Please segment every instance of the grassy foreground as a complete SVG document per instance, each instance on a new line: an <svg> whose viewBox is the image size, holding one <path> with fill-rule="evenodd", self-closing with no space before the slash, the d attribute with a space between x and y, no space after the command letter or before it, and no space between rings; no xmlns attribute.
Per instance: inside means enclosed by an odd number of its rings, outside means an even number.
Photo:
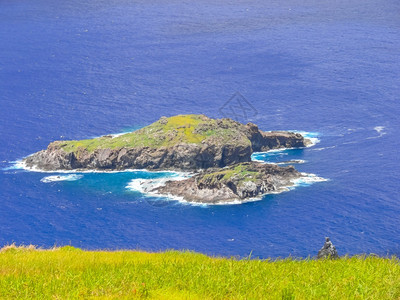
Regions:
<svg viewBox="0 0 400 300"><path fill-rule="evenodd" d="M49 250L37 250L32 247L19 247L7 246L0 251L0 299L22 298L59 299L89 299L93 298L108 299L131 299L139 298L162 299L400 299L400 264L397 258L361 257L342 258L337 260L297 260L287 259L274 261L251 259L239 260L235 259L211 258L204 255L190 252L169 251L161 253L149 253L133 251L84 251L70 247L57 248Z"/></svg>

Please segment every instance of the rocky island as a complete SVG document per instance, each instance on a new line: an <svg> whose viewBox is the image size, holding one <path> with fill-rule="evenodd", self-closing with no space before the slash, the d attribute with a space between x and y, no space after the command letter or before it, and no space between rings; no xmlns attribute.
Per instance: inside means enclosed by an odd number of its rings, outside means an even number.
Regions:
<svg viewBox="0 0 400 300"><path fill-rule="evenodd" d="M202 172L186 180L180 181L170 181L156 192L183 197L189 201L214 203L224 201L241 200L276 191L285 186L290 185L290 181L301 176L292 166L286 167L261 163L251 162L252 153L284 148L305 147L311 143L300 134L283 131L262 132L254 123L243 124L227 118L213 119L203 115L180 115L167 118L163 117L152 124L135 131L117 136L109 135L87 140L59 141L52 142L46 149L26 157L23 162L27 168L50 171L69 170L118 170L135 169L164 170Z"/></svg>
<svg viewBox="0 0 400 300"><path fill-rule="evenodd" d="M245 162L219 169L208 169L185 180L167 181L165 185L152 190L164 195L168 195L182 198L189 202L194 202L212 204L231 202L242 202L247 199L256 198L269 193L278 193L293 185L293 180L300 178L303 175L292 166L282 167L272 164L268 164L256 162Z"/></svg>
<svg viewBox="0 0 400 300"><path fill-rule="evenodd" d="M57 141L50 143L47 149L33 154L24 159L25 165L30 168L35 168L48 171L65 170L113 170L136 169L163 170L181 170L190 171L215 167L223 167L242 162L250 162L252 153L282 148L303 147L310 143L301 134L283 131L267 132L260 131L255 124L249 123L245 125L230 119L212 119L202 115L179 115L168 118L164 117L150 125L138 130L115 137L110 135L92 139L73 141Z"/></svg>

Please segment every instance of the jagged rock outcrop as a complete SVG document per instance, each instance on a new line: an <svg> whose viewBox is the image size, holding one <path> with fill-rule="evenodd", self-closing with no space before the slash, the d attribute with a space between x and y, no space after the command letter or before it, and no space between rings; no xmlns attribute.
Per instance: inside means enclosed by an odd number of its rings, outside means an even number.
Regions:
<svg viewBox="0 0 400 300"><path fill-rule="evenodd" d="M257 198L268 193L277 193L293 185L293 180L303 176L291 166L286 167L282 167L272 164L267 164L255 162L246 162L223 168L224 169L210 169L184 180L172 181L167 181L165 185L154 189L153 191L163 195L171 195L177 197L181 197L189 202L209 203L212 204L238 201L243 202L250 198Z"/></svg>
<svg viewBox="0 0 400 300"><path fill-rule="evenodd" d="M323 246L319 251L317 257L317 259L323 259L327 258L334 259L339 258L338 253L335 247L330 240L329 236L328 238L327 236L325 239L325 242Z"/></svg>
<svg viewBox="0 0 400 300"><path fill-rule="evenodd" d="M252 123L245 124L245 126L249 140L251 141L252 147L253 152L260 152L267 151L273 149L286 148L290 148L305 147L309 142L300 134L291 132L283 131L276 131L264 132L258 129L258 126Z"/></svg>
<svg viewBox="0 0 400 300"><path fill-rule="evenodd" d="M154 148L148 147L144 147L136 148L126 147L114 149L97 149L93 151L81 150L78 153L65 151L57 145L51 144L48 149L39 152L25 159L25 162L28 167L35 167L45 170L63 170L84 169L107 170L142 169L147 169L151 170L160 169L187 170L192 170L211 167L228 165L237 162L248 161L251 154L249 147L244 147L240 146L234 147L228 145L222 149L208 145L203 146L191 144L179 144L169 147Z"/></svg>
<svg viewBox="0 0 400 300"><path fill-rule="evenodd" d="M77 141L57 141L50 144L46 150L40 151L25 158L24 162L27 167L45 170L74 170L78 169L103 170L148 169L193 170L227 166L238 163L251 161L251 154L256 151L266 151L272 149L298 147L304 147L309 142L301 135L296 133L279 131L273 132L262 132L255 124L249 123L245 125L230 119L212 119L202 115L181 115L168 118L164 117L154 123L139 130L116 137L110 136L104 136L96 139Z"/></svg>

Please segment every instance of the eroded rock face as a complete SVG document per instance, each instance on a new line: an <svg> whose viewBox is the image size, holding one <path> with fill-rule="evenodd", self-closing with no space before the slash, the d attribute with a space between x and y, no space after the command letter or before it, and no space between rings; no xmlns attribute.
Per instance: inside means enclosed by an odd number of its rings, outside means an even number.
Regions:
<svg viewBox="0 0 400 300"><path fill-rule="evenodd" d="M47 149L38 152L28 157L24 161L27 167L45 170L66 170L81 169L110 170L141 169L195 170L216 167L224 167L238 163L251 161L251 154L256 151L264 151L281 148L303 147L307 145L307 140L300 134L289 132L262 132L255 124L249 123L245 125L229 119L214 120L204 116L191 115L187 118L197 118L201 121L194 127L184 125L171 128L169 118L164 117L147 128L157 127L154 131L149 130L152 138L157 141L166 141L167 146L154 145L148 146L132 146L128 143L113 147L106 146L114 139L110 136L102 137L103 146L88 150L84 147L78 147L67 151L65 147L70 141L57 141L50 144ZM205 139L200 141L180 139L175 138L184 130L189 130L193 136L208 135ZM146 127L140 130L142 135ZM169 131L163 131L164 126ZM174 143L167 143L172 139ZM228 130L230 134L224 135ZM95 142L100 140L94 138Z"/></svg>
<svg viewBox="0 0 400 300"><path fill-rule="evenodd" d="M249 161L252 153L250 146L236 146L228 145L221 148L210 145L182 144L178 144L172 147L150 148L149 147L137 148L101 149L90 152L83 150L77 153L73 152L69 153L60 148L49 146L48 150L43 150L30 156L25 159L25 164L29 167L34 167L44 170L62 170L85 169L108 170L141 169L145 169L154 170L158 169L185 170L192 170L223 166L229 165L233 163Z"/></svg>
<svg viewBox="0 0 400 300"><path fill-rule="evenodd" d="M266 164L255 162L247 162L220 169L210 169L185 180L177 181L167 181L165 185L154 190L158 193L165 195L170 195L183 198L188 202L211 203L223 203L237 201L242 202L250 198L256 198L268 193L278 192L294 184L293 180L303 176L291 166L287 167L281 167L271 164Z"/></svg>
<svg viewBox="0 0 400 300"><path fill-rule="evenodd" d="M290 148L305 147L309 143L301 134L297 133L282 131L278 131L264 132L258 129L258 126L252 123L249 123L245 126L247 131L247 135L251 142L252 146L252 150L255 152L260 152L267 151L273 149L286 148Z"/></svg>

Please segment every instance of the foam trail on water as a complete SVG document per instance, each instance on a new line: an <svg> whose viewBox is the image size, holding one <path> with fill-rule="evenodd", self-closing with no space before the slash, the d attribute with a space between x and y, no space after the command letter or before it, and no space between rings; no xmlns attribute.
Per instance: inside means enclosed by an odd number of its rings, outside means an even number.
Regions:
<svg viewBox="0 0 400 300"><path fill-rule="evenodd" d="M302 175L303 176L299 178L292 181L294 185L290 188L293 189L299 186L309 186L314 183L321 182L325 182L330 180L316 175L317 174L307 173L301 173Z"/></svg>
<svg viewBox="0 0 400 300"><path fill-rule="evenodd" d="M311 149L311 150L316 151L320 151L328 149L332 149L336 147L337 146L327 146L329 147L324 147Z"/></svg>
<svg viewBox="0 0 400 300"><path fill-rule="evenodd" d="M75 181L80 179L83 178L83 175L71 174L69 175L58 175L48 176L41 179L40 181L44 183L54 182L61 181Z"/></svg>

